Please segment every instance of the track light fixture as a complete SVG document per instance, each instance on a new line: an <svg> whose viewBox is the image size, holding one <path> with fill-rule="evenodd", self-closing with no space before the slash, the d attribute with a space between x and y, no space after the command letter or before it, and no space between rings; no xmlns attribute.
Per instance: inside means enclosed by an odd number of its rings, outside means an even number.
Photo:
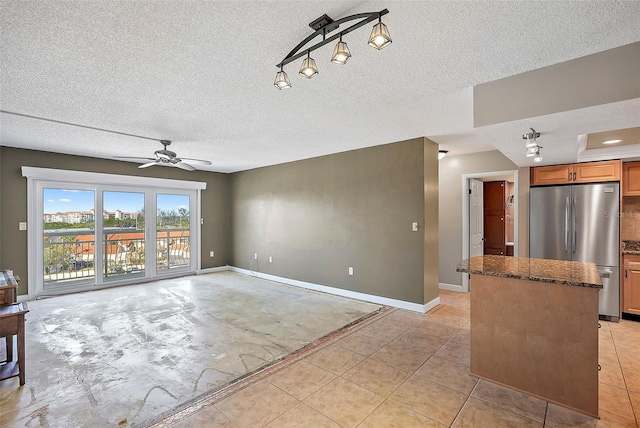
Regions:
<svg viewBox="0 0 640 428"><path fill-rule="evenodd" d="M291 87L291 85L288 77L286 73L286 72L283 71L282 66L280 70L277 74L276 77L274 84L279 90L287 89Z"/></svg>
<svg viewBox="0 0 640 428"><path fill-rule="evenodd" d="M318 70L314 59L310 57L310 52L307 52L307 57L302 63L299 73L303 76L309 79L313 78L318 74Z"/></svg>
<svg viewBox="0 0 640 428"><path fill-rule="evenodd" d="M525 148L526 148L526 157L532 157L534 162L537 163L541 162L543 159L540 152L543 147L539 146L536 139L540 137L540 133L536 132L532 127L530 133L523 134L522 138L527 140Z"/></svg>
<svg viewBox="0 0 640 428"><path fill-rule="evenodd" d="M301 65L299 74L310 79L319 73L314 59L310 57L311 52L327 44L339 39L333 51L331 62L344 65L352 56L346 42L342 41L343 36L377 19L378 23L374 25L368 43L373 47L379 50L389 45L392 41L387 28L380 18L388 13L388 9L384 9L378 12L361 13L348 16L335 21L325 14L308 25L315 31L297 45L277 66L280 70L276 75L274 86L279 89L289 89L291 85L287 75L282 67L306 55ZM339 29L340 25L356 19L358 22L332 35L328 35ZM323 36L321 41L307 48L304 47L318 36Z"/></svg>
<svg viewBox="0 0 640 428"><path fill-rule="evenodd" d="M389 45L392 41L389 34L388 30L385 24L384 25L379 17L379 23L374 26L371 33L369 41L369 45L379 50Z"/></svg>
<svg viewBox="0 0 640 428"><path fill-rule="evenodd" d="M345 64L350 58L352 56L346 43L342 41L342 35L340 35L340 41L336 45L334 49L331 61L338 64Z"/></svg>

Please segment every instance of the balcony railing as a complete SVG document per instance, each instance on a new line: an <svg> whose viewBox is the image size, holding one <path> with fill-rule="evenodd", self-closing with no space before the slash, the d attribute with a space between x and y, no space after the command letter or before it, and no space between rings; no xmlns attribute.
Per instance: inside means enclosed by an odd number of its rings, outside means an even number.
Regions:
<svg viewBox="0 0 640 428"><path fill-rule="evenodd" d="M95 257L95 242L93 230L44 230L44 278L45 288L55 287L74 282L94 278L96 262ZM121 278L127 275L143 276L145 271L145 255L148 250L143 230L123 228L105 230L102 236L102 273L105 279ZM189 229L161 229L156 232L156 252L157 270L171 269L190 266L190 242Z"/></svg>

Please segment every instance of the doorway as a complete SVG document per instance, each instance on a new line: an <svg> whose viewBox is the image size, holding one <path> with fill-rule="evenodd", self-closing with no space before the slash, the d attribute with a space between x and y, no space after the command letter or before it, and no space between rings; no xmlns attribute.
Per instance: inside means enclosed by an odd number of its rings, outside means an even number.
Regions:
<svg viewBox="0 0 640 428"><path fill-rule="evenodd" d="M462 194L463 223L462 244L463 254L462 259L485 254L484 244L485 240L484 197L485 182L506 182L503 218L504 238L498 238L504 241L505 251L514 256L518 256L518 170L468 174L463 175L462 180L463 189ZM469 274L462 274L462 291L469 291Z"/></svg>

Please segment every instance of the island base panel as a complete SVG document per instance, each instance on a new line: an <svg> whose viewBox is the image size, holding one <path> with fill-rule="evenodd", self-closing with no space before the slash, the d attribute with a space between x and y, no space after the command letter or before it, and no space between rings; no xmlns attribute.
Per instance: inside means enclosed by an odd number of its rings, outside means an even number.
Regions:
<svg viewBox="0 0 640 428"><path fill-rule="evenodd" d="M598 412L598 288L593 288L480 275L471 275L471 349L470 372L477 376L545 399L596 417Z"/></svg>

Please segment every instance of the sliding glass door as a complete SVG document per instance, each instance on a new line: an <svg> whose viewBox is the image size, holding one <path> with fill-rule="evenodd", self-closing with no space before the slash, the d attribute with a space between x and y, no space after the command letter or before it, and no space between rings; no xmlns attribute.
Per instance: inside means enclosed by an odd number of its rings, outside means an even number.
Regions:
<svg viewBox="0 0 640 428"><path fill-rule="evenodd" d="M146 242L145 235L145 192L102 191L102 231L101 238L102 244L103 276L104 280L119 280L129 277L144 277L146 268L145 255Z"/></svg>
<svg viewBox="0 0 640 428"><path fill-rule="evenodd" d="M156 212L157 210L156 223L157 273L160 274L167 270L183 269L189 266L191 258L190 233L190 196L183 194L168 194L158 193L156 199Z"/></svg>
<svg viewBox="0 0 640 428"><path fill-rule="evenodd" d="M38 294L56 294L138 282L164 276L195 272L197 268L197 246L193 245L198 232L196 214L199 193L194 190L184 190L96 184L74 184L43 181L36 183L36 210L38 218L37 238Z"/></svg>
<svg viewBox="0 0 640 428"><path fill-rule="evenodd" d="M95 240L95 224L94 220L95 206L95 190L76 188L67 186L45 187L42 191L43 212L42 219L42 246L41 253L43 269L42 271L43 287L46 290L83 284L91 284L95 282L94 258Z"/></svg>

